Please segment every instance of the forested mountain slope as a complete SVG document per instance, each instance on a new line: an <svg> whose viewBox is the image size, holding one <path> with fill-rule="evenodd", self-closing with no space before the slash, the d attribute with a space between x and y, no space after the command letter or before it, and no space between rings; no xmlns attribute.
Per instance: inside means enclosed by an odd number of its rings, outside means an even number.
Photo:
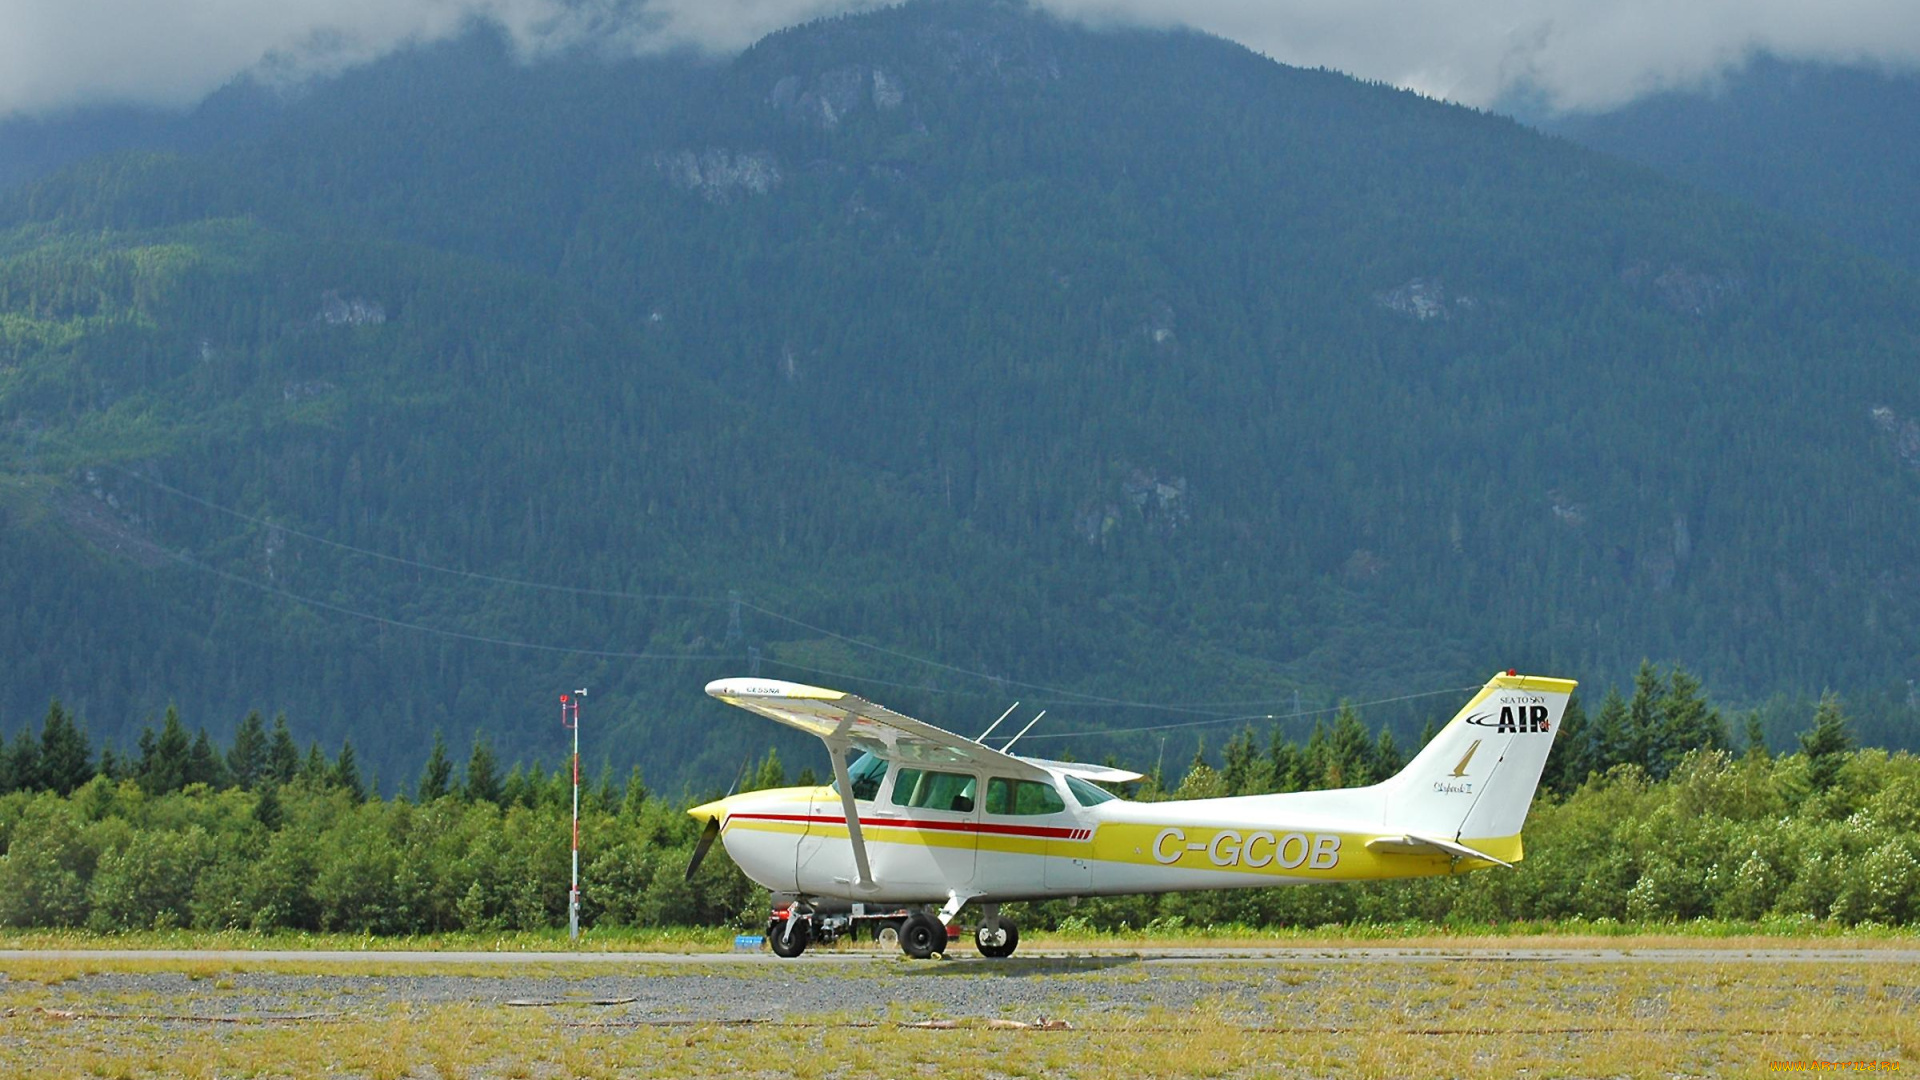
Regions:
<svg viewBox="0 0 1920 1080"><path fill-rule="evenodd" d="M1812 228L1915 269L1920 269L1920 74L1792 61L1761 55L1711 88L1658 94L1604 113L1574 114L1542 119L1539 126L1582 144L1648 165L1661 173L1771 208Z"/></svg>
<svg viewBox="0 0 1920 1080"><path fill-rule="evenodd" d="M1920 293L1910 276L1773 220L1500 119L1327 73L1290 69L1203 35L1071 28L1007 3L929 2L783 31L729 62L565 58L520 66L487 34L397 57L265 106L244 86L208 101L191 147L90 160L0 198L0 709L0 728L37 718L55 693L120 744L169 701L219 733L251 707L286 710L392 776L415 771L431 732L490 731L505 755L549 754L552 694L589 685L589 754L642 763L653 782L722 778L773 736L700 697L705 679L746 669L845 687L967 731L1019 698L1047 705L1056 733L1263 713L1477 683L1491 667L1533 667L1598 683L1622 681L1644 655L1683 663L1740 699L1841 688L1898 703L1919 669ZM1150 759L1158 734L1042 746ZM1868 737L1905 740L1910 715L1856 708ZM1420 703L1368 716L1419 724Z"/></svg>

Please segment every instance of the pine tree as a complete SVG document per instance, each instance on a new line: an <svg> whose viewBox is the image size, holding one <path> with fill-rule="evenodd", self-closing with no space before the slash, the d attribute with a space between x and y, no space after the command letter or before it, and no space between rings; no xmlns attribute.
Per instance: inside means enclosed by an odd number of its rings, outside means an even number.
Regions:
<svg viewBox="0 0 1920 1080"><path fill-rule="evenodd" d="M1258 754L1256 735L1251 726L1247 726L1230 738L1223 751L1223 766L1221 772L1223 782L1229 794L1240 795L1252 793L1251 783Z"/></svg>
<svg viewBox="0 0 1920 1080"><path fill-rule="evenodd" d="M278 785L289 783L299 774L301 767L301 755L291 734L284 713L276 715L268 752L268 773Z"/></svg>
<svg viewBox="0 0 1920 1080"><path fill-rule="evenodd" d="M626 817L637 819L650 796L638 764L631 768L621 801L621 814Z"/></svg>
<svg viewBox="0 0 1920 1080"><path fill-rule="evenodd" d="M1423 749L1436 737L1442 728L1439 722L1429 719L1423 727L1419 737L1419 748Z"/></svg>
<svg viewBox="0 0 1920 1080"><path fill-rule="evenodd" d="M614 779L614 775L610 762L604 760L598 774L598 781L590 791L583 794L583 811L587 806L602 812L611 813L618 808L619 800Z"/></svg>
<svg viewBox="0 0 1920 1080"><path fill-rule="evenodd" d="M1302 753L1298 745L1283 736L1277 728L1272 733L1268 755L1271 778L1269 790L1276 792L1289 792L1302 790L1304 785Z"/></svg>
<svg viewBox="0 0 1920 1080"><path fill-rule="evenodd" d="M117 782L125 777L126 764L109 743L104 745L101 749L97 774L111 781Z"/></svg>
<svg viewBox="0 0 1920 1080"><path fill-rule="evenodd" d="M1374 749L1372 771L1375 780L1383 780L1400 772L1406 763L1388 726L1383 725Z"/></svg>
<svg viewBox="0 0 1920 1080"><path fill-rule="evenodd" d="M253 814L253 819L270 831L278 830L284 822L284 810L278 795L278 784L270 776L260 784Z"/></svg>
<svg viewBox="0 0 1920 1080"><path fill-rule="evenodd" d="M217 790L226 786L225 766L220 754L215 750L205 727L200 727L189 751L185 776L186 784L204 784Z"/></svg>
<svg viewBox="0 0 1920 1080"><path fill-rule="evenodd" d="M317 740L312 740L310 744L299 772L299 778L315 789L324 788L331 780L331 768Z"/></svg>
<svg viewBox="0 0 1920 1080"><path fill-rule="evenodd" d="M1657 668L1644 658L1634 678L1634 693L1627 706L1626 742L1623 761L1635 763L1652 772L1656 767L1654 741L1664 726L1663 711L1667 691Z"/></svg>
<svg viewBox="0 0 1920 1080"><path fill-rule="evenodd" d="M469 801L484 801L499 805L501 801L501 788L495 756L484 734L477 732L467 768L463 795Z"/></svg>
<svg viewBox="0 0 1920 1080"><path fill-rule="evenodd" d="M328 780L331 785L347 791L355 803L365 802L366 796L366 789L357 765L356 755L350 738L344 738L340 751L328 773Z"/></svg>
<svg viewBox="0 0 1920 1080"><path fill-rule="evenodd" d="M1328 742L1328 762L1323 786L1330 788L1366 786L1376 779L1373 773L1374 744L1358 714L1349 704L1343 703L1336 717Z"/></svg>
<svg viewBox="0 0 1920 1080"><path fill-rule="evenodd" d="M270 767L269 743L264 721L256 709L248 713L239 726L228 754L228 771L233 783L245 790L253 790L267 775Z"/></svg>
<svg viewBox="0 0 1920 1080"><path fill-rule="evenodd" d="M137 778L142 788L151 794L158 795L179 791L187 782L192 744L178 716L177 709L170 705L165 713L162 729L156 738L149 739L143 734L142 743L143 755L137 770Z"/></svg>
<svg viewBox="0 0 1920 1080"><path fill-rule="evenodd" d="M516 761L501 784L497 801L503 808L517 805L536 806L538 801L535 791L536 784L531 782L522 763Z"/></svg>
<svg viewBox="0 0 1920 1080"><path fill-rule="evenodd" d="M776 749L770 749L767 756L753 775L746 790L767 790L786 786L786 778L784 768L778 757Z"/></svg>
<svg viewBox="0 0 1920 1080"><path fill-rule="evenodd" d="M1329 761L1329 734L1324 723L1317 719L1299 756L1298 772L1299 782L1297 790L1317 790L1327 787L1326 779Z"/></svg>
<svg viewBox="0 0 1920 1080"><path fill-rule="evenodd" d="M1807 757L1809 782L1815 791L1828 790L1837 780L1840 771L1850 756L1855 743L1839 697L1830 691L1823 695L1816 711L1812 728L1800 736L1801 751Z"/></svg>
<svg viewBox="0 0 1920 1080"><path fill-rule="evenodd" d="M421 804L431 803L449 794L453 768L447 753L447 747L442 734L437 728L434 733L432 747L420 780L417 797Z"/></svg>
<svg viewBox="0 0 1920 1080"><path fill-rule="evenodd" d="M1668 776L1687 753L1700 748L1724 749L1728 743L1725 724L1717 711L1708 707L1700 681L1677 665L1669 672L1668 685L1659 710L1659 728L1652 734L1649 771L1656 780Z"/></svg>
<svg viewBox="0 0 1920 1080"><path fill-rule="evenodd" d="M1592 766L1592 727L1576 694L1570 696L1543 773L1542 785L1550 790L1563 794L1571 792L1584 782Z"/></svg>
<svg viewBox="0 0 1920 1080"><path fill-rule="evenodd" d="M1756 709L1749 712L1744 723L1744 734L1746 745L1746 757L1766 762L1771 757L1760 712Z"/></svg>
<svg viewBox="0 0 1920 1080"><path fill-rule="evenodd" d="M1618 765L1634 760L1638 743L1631 729L1631 719L1628 705L1615 688L1609 688L1593 726L1590 747L1590 770L1604 772Z"/></svg>
<svg viewBox="0 0 1920 1080"><path fill-rule="evenodd" d="M30 728L23 728L16 736L6 755L6 774L3 789L11 791L38 791L44 787L42 780L40 745Z"/></svg>
<svg viewBox="0 0 1920 1080"><path fill-rule="evenodd" d="M802 768L795 780L795 786L804 787L817 787L819 783L811 765Z"/></svg>
<svg viewBox="0 0 1920 1080"><path fill-rule="evenodd" d="M88 738L56 700L50 704L40 739L40 783L65 797L92 779L95 772Z"/></svg>

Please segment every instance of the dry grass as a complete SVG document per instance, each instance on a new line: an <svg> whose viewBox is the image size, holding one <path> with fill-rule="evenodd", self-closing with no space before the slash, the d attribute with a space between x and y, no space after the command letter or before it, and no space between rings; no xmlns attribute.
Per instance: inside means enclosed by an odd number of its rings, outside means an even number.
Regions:
<svg viewBox="0 0 1920 1080"><path fill-rule="evenodd" d="M1638 1077L1761 1073L1770 1060L1873 1060L1920 1063L1920 966L1771 965L1741 960L1666 965L1493 962L1469 958L1408 965L1240 965L1231 970L1155 969L1154 980L1205 979L1207 991L1196 1008L1174 1012L1152 1006L1155 985L1107 985L1112 997L1145 1003L1113 1012L1069 1011L1072 1031L1006 1029L974 1016L945 1031L901 1027L929 1012L925 1002L873 1015L790 1014L775 1023L668 1025L626 1022L619 1014L576 1010L519 1010L478 1003L345 1005L336 1017L302 1022L241 1024L182 1021L182 1000L157 992L82 1002L60 981L0 984L0 1075L24 1077L301 1077L327 1073L378 1078L729 1077L938 1076L942 1078L1198 1076L1211 1077L1516 1075ZM858 967L822 976L821 1004L832 1002L831 978L860 978ZM1081 997L1104 997L1098 980L1074 990Z"/></svg>

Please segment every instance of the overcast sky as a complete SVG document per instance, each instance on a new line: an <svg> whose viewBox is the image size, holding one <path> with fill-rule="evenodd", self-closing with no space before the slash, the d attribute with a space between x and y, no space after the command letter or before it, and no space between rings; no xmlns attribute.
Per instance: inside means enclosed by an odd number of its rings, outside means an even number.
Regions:
<svg viewBox="0 0 1920 1080"><path fill-rule="evenodd" d="M1759 50L1790 57L1920 67L1920 0L1038 0L1047 9L1089 21L1193 26L1230 38L1287 63L1330 67L1468 104L1485 106L1512 91L1527 91L1562 109L1605 109L1651 90L1702 84ZM505 25L528 57L583 42L626 53L690 45L718 51L737 50L770 30L825 14L876 6L871 0L0 0L0 115L48 113L79 105L119 101L185 107L242 72L267 69L301 76L347 67L412 43L444 38L480 17Z"/></svg>

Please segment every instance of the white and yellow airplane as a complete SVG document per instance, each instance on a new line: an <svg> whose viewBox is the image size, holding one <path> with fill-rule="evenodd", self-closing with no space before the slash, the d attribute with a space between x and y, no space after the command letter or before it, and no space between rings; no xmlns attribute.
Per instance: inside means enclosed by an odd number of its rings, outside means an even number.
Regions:
<svg viewBox="0 0 1920 1080"><path fill-rule="evenodd" d="M1096 785L1142 779L1136 772L1012 755L838 691L773 680L723 679L708 684L707 694L823 739L832 758L832 786L764 790L734 795L688 811L706 825L688 872L689 879L717 836L744 873L775 895L768 936L775 953L797 957L811 941L830 941L861 923L893 931L907 955L920 959L946 950L950 926L969 903L980 907L975 945L989 958L1013 954L1018 928L998 913L1004 902L1080 896L1186 891L1443 875L1512 864L1522 858L1521 830L1574 682L1507 672L1495 675L1399 775L1361 788L1160 802L1125 801Z"/></svg>

